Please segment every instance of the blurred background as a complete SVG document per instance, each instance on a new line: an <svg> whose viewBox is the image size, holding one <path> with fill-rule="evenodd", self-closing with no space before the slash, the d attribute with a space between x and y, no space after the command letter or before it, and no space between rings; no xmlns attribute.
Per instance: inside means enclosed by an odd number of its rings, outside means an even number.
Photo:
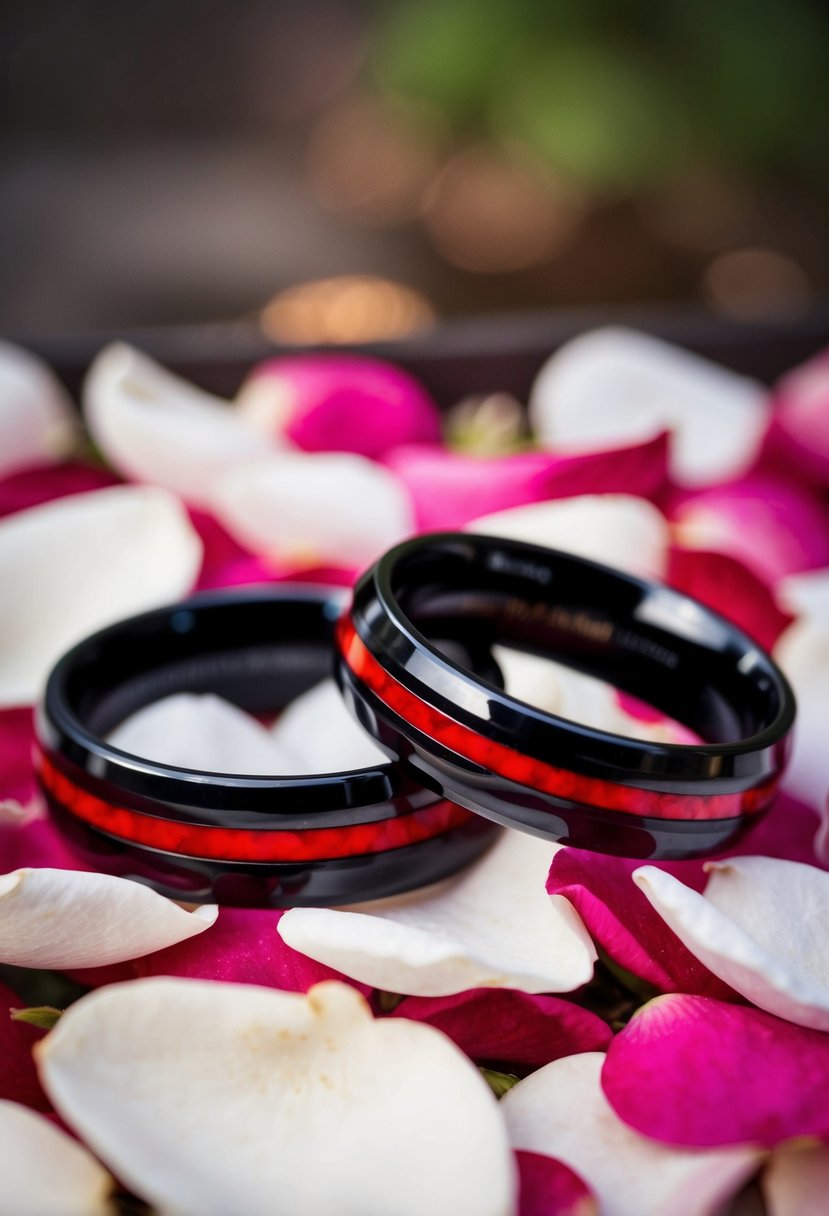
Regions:
<svg viewBox="0 0 829 1216"><path fill-rule="evenodd" d="M797 321L825 305L829 283L829 6L815 0L374 0L5 0L2 11L4 57L3 172L0 182L0 330L9 335L36 335L212 321L251 322L276 342L375 341L418 333L442 318L588 305L693 304L738 322Z"/></svg>

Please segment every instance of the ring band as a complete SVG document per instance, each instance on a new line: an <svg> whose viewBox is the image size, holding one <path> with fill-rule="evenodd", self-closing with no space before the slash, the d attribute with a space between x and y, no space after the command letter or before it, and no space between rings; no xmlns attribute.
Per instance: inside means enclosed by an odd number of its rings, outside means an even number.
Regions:
<svg viewBox="0 0 829 1216"><path fill-rule="evenodd" d="M105 740L111 729L142 706L175 692L216 692L253 713L273 712L331 673L333 626L342 609L342 599L332 592L294 588L264 592L209 594L123 621L85 640L57 662L37 714L36 768L50 811L71 844L95 867L139 879L176 898L271 906L333 904L386 896L444 878L478 855L493 838L474 815L419 785L405 769L389 762L347 772L302 776L249 776L187 770L127 754Z"/></svg>
<svg viewBox="0 0 829 1216"><path fill-rule="evenodd" d="M630 856L685 857L717 851L733 840L770 805L783 770L794 713L794 695L774 662L740 630L697 602L673 590L570 555L519 542L468 534L438 534L407 541L385 554L357 585L351 610L338 623L338 678L352 710L380 743L434 790L499 822L582 847ZM527 705L441 651L433 642L447 621L462 621L464 642L479 649L499 644L531 651L607 681L692 728L704 740L697 744L666 744L619 736L569 721Z"/></svg>

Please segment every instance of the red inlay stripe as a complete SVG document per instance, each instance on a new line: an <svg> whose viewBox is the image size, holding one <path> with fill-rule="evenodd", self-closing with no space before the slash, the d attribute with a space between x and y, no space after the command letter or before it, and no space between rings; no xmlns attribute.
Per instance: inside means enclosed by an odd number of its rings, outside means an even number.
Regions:
<svg viewBox="0 0 829 1216"><path fill-rule="evenodd" d="M582 775L527 756L464 725L425 702L393 678L368 651L349 617L342 617L337 626L337 642L348 667L378 698L399 716L448 749L509 780L571 801L599 808L654 818L712 820L758 813L768 805L775 792L776 778L744 792L706 795L682 795L626 786L608 780Z"/></svg>
<svg viewBox="0 0 829 1216"><path fill-rule="evenodd" d="M188 857L245 862L309 862L383 852L422 842L471 821L472 813L448 801L440 801L428 807L380 821L350 826L299 830L237 829L200 825L155 818L101 799L75 783L41 752L36 757L39 778L46 791L62 806L80 819L119 839Z"/></svg>

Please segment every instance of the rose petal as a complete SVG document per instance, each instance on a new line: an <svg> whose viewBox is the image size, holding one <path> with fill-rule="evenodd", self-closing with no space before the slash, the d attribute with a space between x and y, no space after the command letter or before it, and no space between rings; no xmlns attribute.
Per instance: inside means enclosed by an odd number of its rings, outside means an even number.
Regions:
<svg viewBox="0 0 829 1216"><path fill-rule="evenodd" d="M22 868L50 867L60 869L85 870L91 868L73 852L51 820L44 812L15 820L11 815L5 816L0 813L0 874Z"/></svg>
<svg viewBox="0 0 829 1216"><path fill-rule="evenodd" d="M560 1160L575 1170L596 1195L603 1216L714 1216L754 1170L760 1155L751 1149L739 1148L693 1153L653 1143L622 1123L603 1096L599 1079L605 1057L599 1053L588 1053L559 1059L527 1077L509 1090L499 1103L507 1121L511 1141L516 1149L540 1153ZM692 1078L699 1071L695 1063Z"/></svg>
<svg viewBox="0 0 829 1216"><path fill-rule="evenodd" d="M775 595L782 610L794 616L806 616L829 629L829 569L820 569L789 576L780 581L775 588Z"/></svg>
<svg viewBox="0 0 829 1216"><path fill-rule="evenodd" d="M826 868L817 851L817 839L820 828L819 815L815 809L797 800L787 793L779 791L771 807L745 837L728 850L729 855L759 855L781 858Z"/></svg>
<svg viewBox="0 0 829 1216"><path fill-rule="evenodd" d="M43 868L19 870L0 876L0 961L17 966L60 969L97 966L139 957L204 931L217 917L217 908L206 905L192 914L142 885L105 874Z"/></svg>
<svg viewBox="0 0 829 1216"><path fill-rule="evenodd" d="M826 349L784 376L776 385L774 394L775 416L772 439L776 450L784 453L799 473L822 485L829 483L829 349Z"/></svg>
<svg viewBox="0 0 829 1216"><path fill-rule="evenodd" d="M761 1177L762 1192L766 1203L767 1216L825 1216L829 1186L829 1145L791 1145L775 1151Z"/></svg>
<svg viewBox="0 0 829 1216"><path fill-rule="evenodd" d="M350 451L375 459L398 444L439 441L440 421L436 406L414 378L398 367L373 359L348 355L324 356L316 355L271 359L257 366L243 385L237 399L239 415L269 437L290 442L307 452Z"/></svg>
<svg viewBox="0 0 829 1216"><path fill-rule="evenodd" d="M442 1034L402 1019L373 1020L363 998L346 984L319 984L307 997L248 986L153 978L99 990L69 1008L38 1054L45 1086L64 1117L131 1188L157 1206L188 1216L226 1216L230 1212L272 1216L275 1202L282 1216L316 1216L323 1212L358 1212L367 1216L415 1216L444 1210L464 1216L504 1216L511 1211L515 1183L513 1162L497 1103L479 1074Z"/></svg>
<svg viewBox="0 0 829 1216"><path fill-rule="evenodd" d="M312 986L325 980L342 978L339 973L312 960L293 950L282 941L275 928L284 912L249 908L221 907L216 921L205 932L136 960L132 965L135 974L141 977L156 976L173 976L236 983L249 983L294 992L307 992Z"/></svg>
<svg viewBox="0 0 829 1216"><path fill-rule="evenodd" d="M711 971L756 1006L801 1025L829 1031L829 945L824 928L829 917L829 874L815 867L756 855L707 864L711 876L703 894L690 889L671 875L649 865L636 870L634 880L656 910L692 953Z"/></svg>
<svg viewBox="0 0 829 1216"><path fill-rule="evenodd" d="M0 478L21 469L59 459L71 449L77 437L78 427L77 414L66 391L45 363L24 349L0 341Z"/></svg>
<svg viewBox="0 0 829 1216"><path fill-rule="evenodd" d="M494 646L493 653L504 678L504 687L510 695L555 715L609 732L661 742L687 743L698 738L690 731L653 710L646 716L629 714L617 690L610 684L570 668L561 663L502 646Z"/></svg>
<svg viewBox="0 0 829 1216"><path fill-rule="evenodd" d="M475 458L432 447L403 447L388 453L384 462L402 479L412 499L418 530L459 528L482 516L537 502L587 494L633 493L648 498L663 487L666 477L667 445L664 434L648 442L602 452L563 456L553 452L529 452L489 458Z"/></svg>
<svg viewBox="0 0 829 1216"><path fill-rule="evenodd" d="M222 472L260 455L272 446L241 420L229 405L175 376L132 347L117 342L102 350L90 367L83 389L83 415L92 437L111 464L127 478L163 486L178 493L189 502L202 503L209 499L213 483Z"/></svg>
<svg viewBox="0 0 829 1216"><path fill-rule="evenodd" d="M33 714L29 707L0 710L0 806L12 801L22 806L29 802L35 791L36 786L32 761L32 747L34 739Z"/></svg>
<svg viewBox="0 0 829 1216"><path fill-rule="evenodd" d="M727 554L690 550L672 547L669 558L667 580L673 587L700 601L735 623L766 649L770 649L790 621L790 617L779 610L769 586L740 562Z"/></svg>
<svg viewBox="0 0 829 1216"><path fill-rule="evenodd" d="M591 1011L554 996L534 995L507 989L477 989L443 997L430 998L408 997L397 1006L392 1015L427 1022L444 1033L471 1058L481 1063L509 1066L538 1067L564 1055L580 1052L605 1049L611 1037L610 1027Z"/></svg>
<svg viewBox="0 0 829 1216"><path fill-rule="evenodd" d="M392 473L360 456L340 453L308 455L298 453L274 456L233 471L218 480L210 500L218 519L238 541L252 551L285 562L300 562L304 565L365 565L412 530L412 512L405 490Z"/></svg>
<svg viewBox="0 0 829 1216"><path fill-rule="evenodd" d="M275 741L295 762L294 772L313 773L331 773L388 763L387 756L351 716L334 681L330 679L322 682L293 701L278 718L272 733Z"/></svg>
<svg viewBox="0 0 829 1216"><path fill-rule="evenodd" d="M251 775L273 775L295 772L294 759L287 749L281 747L270 731L249 714L215 694L180 694L172 695L139 709L115 728L108 736L109 743L125 752L164 764L210 772Z"/></svg>
<svg viewBox="0 0 829 1216"><path fill-rule="evenodd" d="M533 385L529 406L531 423L540 442L560 450L598 449L644 441L667 429L672 432L671 471L678 484L697 487L742 476L755 463L771 416L768 395L762 385L668 343L635 331L613 327L586 333L567 343L546 362Z"/></svg>
<svg viewBox="0 0 829 1216"><path fill-rule="evenodd" d="M519 1172L519 1216L599 1216L598 1205L590 1190L579 1176L564 1163L536 1153L518 1151L516 1155Z"/></svg>
<svg viewBox="0 0 829 1216"><path fill-rule="evenodd" d="M555 845L508 830L481 861L453 880L403 898L373 903L353 910L290 909L279 923L279 933L292 947L365 983L387 991L423 996L443 996L477 987L509 987L531 992L571 991L590 979L596 954L584 926L566 900L544 895L544 880Z"/></svg>
<svg viewBox="0 0 829 1216"><path fill-rule="evenodd" d="M179 502L163 490L140 487L116 487L89 494L81 494L23 511L0 521L0 584L14 590L0 599L0 705L29 704L36 702L49 669L62 652L89 633L120 618L181 597L193 586L201 558L201 546Z"/></svg>
<svg viewBox="0 0 829 1216"><path fill-rule="evenodd" d="M90 492L118 484L116 477L107 470L94 465L77 462L63 462L58 464L39 465L0 479L0 517L73 494Z"/></svg>
<svg viewBox="0 0 829 1216"><path fill-rule="evenodd" d="M788 678L795 692L798 708L793 734L793 745L787 769L783 778L783 787L795 797L816 808L823 809L829 792L829 749L826 745L824 724L829 703L829 626L807 616L796 621L781 635L774 649L774 656Z"/></svg>
<svg viewBox="0 0 829 1216"><path fill-rule="evenodd" d="M829 512L817 496L792 481L766 474L754 474L740 481L687 496L673 507L671 514L676 541L685 548L724 553L736 559L771 586L787 575L829 564Z"/></svg>
<svg viewBox="0 0 829 1216"><path fill-rule="evenodd" d="M115 1188L113 1179L85 1148L43 1116L13 1102L0 1101L0 1176L2 1180L0 1213L7 1216L115 1216L116 1208L111 1198Z"/></svg>
<svg viewBox="0 0 829 1216"><path fill-rule="evenodd" d="M592 936L612 961L662 992L687 991L727 998L732 993L728 986L711 974L668 927L631 879L639 863L631 860L596 854L572 848L558 850L553 859L547 883L548 892L568 899L582 918ZM686 881L703 885L702 867L691 863L675 863L670 868L682 873Z"/></svg>
<svg viewBox="0 0 829 1216"><path fill-rule="evenodd" d="M815 1030L793 1025L760 1010L691 995L675 994L657 997L641 1008L610 1044L602 1076L603 1091L619 1117L639 1133L671 1144L703 1147L747 1143L769 1146L800 1136L829 1135L829 1104L825 1101L829 1079L829 1037Z"/></svg>
<svg viewBox="0 0 829 1216"><path fill-rule="evenodd" d="M522 540L586 557L646 577L663 577L666 563L668 539L667 523L656 507L644 499L624 494L585 495L554 502L537 503L477 519L467 529L482 534Z"/></svg>
<svg viewBox="0 0 829 1216"><path fill-rule="evenodd" d="M212 514L190 506L189 511L190 519L201 540L203 547L203 559L197 585L197 590L203 590L234 586L267 583L284 574L284 569L249 552L234 540Z"/></svg>
<svg viewBox="0 0 829 1216"><path fill-rule="evenodd" d="M50 1105L40 1085L32 1053L33 1046L45 1033L34 1026L12 1019L10 1011L21 1008L27 1003L4 985L0 983L0 1100L13 1100L40 1110L48 1110ZM0 1212L5 1198L0 1193Z"/></svg>

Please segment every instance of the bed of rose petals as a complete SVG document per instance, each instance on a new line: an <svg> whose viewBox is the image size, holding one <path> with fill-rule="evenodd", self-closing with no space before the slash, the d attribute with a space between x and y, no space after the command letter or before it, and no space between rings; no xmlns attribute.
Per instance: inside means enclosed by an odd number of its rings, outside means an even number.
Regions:
<svg viewBox="0 0 829 1216"><path fill-rule="evenodd" d="M19 349L0 347L0 985L0 1214L87 1216L140 1206L187 1215L373 1216L704 1216L726 1210L796 1216L824 1214L829 1186L829 851L823 817L829 784L825 723L829 685L829 352L794 371L771 390L645 336L619 329L586 334L554 354L538 376L528 406L534 444L500 457L447 448L433 402L408 374L374 361L343 356L276 359L254 370L233 404L215 399L123 345L108 347L93 363L83 393L83 424L50 371ZM36 795L30 759L31 712L51 663L66 646L107 622L203 588L297 577L344 583L387 546L418 529L463 527L534 540L667 580L716 607L774 650L796 689L800 712L791 767L774 810L733 857L653 865L598 856L508 832L474 868L441 886L362 908L273 911L182 907L132 882L87 871L55 834ZM333 686L321 685L267 727L215 697L173 697L136 715L115 732L119 746L178 764L255 772L324 771L369 763L375 748L346 717ZM612 730L682 740L681 729L596 681L508 651L502 657L508 687L529 701Z"/></svg>

